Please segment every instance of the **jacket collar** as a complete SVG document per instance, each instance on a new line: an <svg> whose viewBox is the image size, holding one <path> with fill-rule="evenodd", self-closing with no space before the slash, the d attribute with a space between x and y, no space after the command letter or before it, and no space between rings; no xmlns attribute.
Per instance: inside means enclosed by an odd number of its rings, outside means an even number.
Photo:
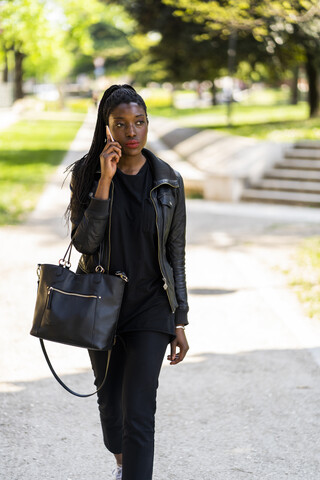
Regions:
<svg viewBox="0 0 320 480"><path fill-rule="evenodd" d="M146 158L149 163L151 170L153 178L154 186L157 186L163 184L169 184L175 187L179 186L178 178L176 173L174 169L167 163L162 160L155 155L149 150L143 147L142 152Z"/></svg>

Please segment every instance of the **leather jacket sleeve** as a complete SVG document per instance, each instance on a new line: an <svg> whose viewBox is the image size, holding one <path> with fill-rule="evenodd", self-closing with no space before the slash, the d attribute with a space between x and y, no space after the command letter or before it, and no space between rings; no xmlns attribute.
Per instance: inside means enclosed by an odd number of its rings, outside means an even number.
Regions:
<svg viewBox="0 0 320 480"><path fill-rule="evenodd" d="M109 217L110 205L110 199L104 200L96 199L92 195L88 206L84 211L82 217L76 218L71 215L72 231L71 235L73 244L78 251L83 254L92 255L99 249L100 245L104 238ZM70 187L72 189L72 183Z"/></svg>
<svg viewBox="0 0 320 480"><path fill-rule="evenodd" d="M177 202L167 241L167 252L173 271L176 297L178 304L175 314L175 323L187 325L188 323L187 317L188 307L186 282L185 263L186 229L186 213L185 198L183 180L180 174L176 171L179 183L179 188L177 194Z"/></svg>

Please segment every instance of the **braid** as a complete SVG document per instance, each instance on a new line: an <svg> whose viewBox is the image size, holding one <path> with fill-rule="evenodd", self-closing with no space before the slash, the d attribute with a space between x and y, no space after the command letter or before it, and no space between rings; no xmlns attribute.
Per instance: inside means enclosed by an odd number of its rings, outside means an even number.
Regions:
<svg viewBox="0 0 320 480"><path fill-rule="evenodd" d="M105 145L106 137L106 133L105 128L108 123L110 114L119 104L133 102L143 107L147 116L147 110L145 102L132 86L128 84L122 85L111 85L104 93L99 104L95 129L91 145L88 153L79 160L69 166L66 170L68 173L72 172L71 188L73 193L65 214L67 220L79 218L89 203L89 195L94 181L94 177L100 165L100 155Z"/></svg>

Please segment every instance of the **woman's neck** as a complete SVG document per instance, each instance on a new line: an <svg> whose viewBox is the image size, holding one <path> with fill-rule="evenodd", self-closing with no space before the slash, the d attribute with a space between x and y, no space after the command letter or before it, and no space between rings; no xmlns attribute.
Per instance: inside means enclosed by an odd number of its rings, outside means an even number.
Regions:
<svg viewBox="0 0 320 480"><path fill-rule="evenodd" d="M138 154L140 155L134 156L122 156L119 161L118 166L119 169L124 173L128 175L133 175L137 174L142 167L146 161L146 159L142 153Z"/></svg>

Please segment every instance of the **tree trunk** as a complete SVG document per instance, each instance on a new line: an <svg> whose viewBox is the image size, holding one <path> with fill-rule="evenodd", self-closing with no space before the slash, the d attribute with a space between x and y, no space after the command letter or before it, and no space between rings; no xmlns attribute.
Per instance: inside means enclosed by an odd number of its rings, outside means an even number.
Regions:
<svg viewBox="0 0 320 480"><path fill-rule="evenodd" d="M308 79L309 86L308 99L309 104L310 118L315 117L319 115L319 73L315 65L315 59L313 54L307 51L306 55L307 59L306 64L306 71Z"/></svg>
<svg viewBox="0 0 320 480"><path fill-rule="evenodd" d="M290 103L293 105L297 105L299 100L298 79L299 81L299 66L295 66L293 70L293 75L291 89L291 96Z"/></svg>
<svg viewBox="0 0 320 480"><path fill-rule="evenodd" d="M15 57L15 78L14 99L16 100L24 97L23 89L23 60L25 56L22 52L18 51L14 51Z"/></svg>
<svg viewBox="0 0 320 480"><path fill-rule="evenodd" d="M4 51L4 63L3 76L2 81L3 79L3 83L8 83L9 78L9 74L8 59L7 51Z"/></svg>

